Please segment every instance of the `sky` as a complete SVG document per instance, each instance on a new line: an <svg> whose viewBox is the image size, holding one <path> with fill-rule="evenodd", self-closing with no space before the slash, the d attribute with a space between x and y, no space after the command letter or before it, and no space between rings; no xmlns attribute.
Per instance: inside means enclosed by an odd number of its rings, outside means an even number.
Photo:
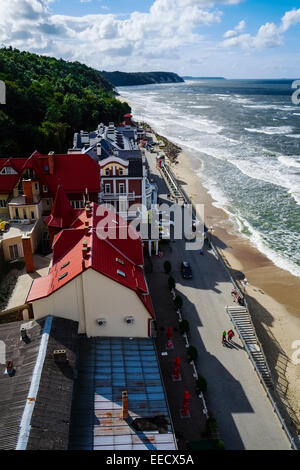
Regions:
<svg viewBox="0 0 300 470"><path fill-rule="evenodd" d="M77 60L100 70L133 72L148 71L171 71L181 75L204 76L223 76L227 78L300 78L300 15L299 0L111 0L0 0L0 44L72 61Z"/></svg>

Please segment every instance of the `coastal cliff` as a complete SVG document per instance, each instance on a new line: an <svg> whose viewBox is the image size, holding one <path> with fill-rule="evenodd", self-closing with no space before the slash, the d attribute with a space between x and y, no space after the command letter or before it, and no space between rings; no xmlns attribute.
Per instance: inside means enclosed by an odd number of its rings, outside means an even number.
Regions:
<svg viewBox="0 0 300 470"><path fill-rule="evenodd" d="M109 82L116 87L119 86L132 86L152 84L165 83L176 83L185 82L182 78L175 73L169 72L151 72L129 73L121 72L117 71L113 72L109 72L101 71L101 75Z"/></svg>

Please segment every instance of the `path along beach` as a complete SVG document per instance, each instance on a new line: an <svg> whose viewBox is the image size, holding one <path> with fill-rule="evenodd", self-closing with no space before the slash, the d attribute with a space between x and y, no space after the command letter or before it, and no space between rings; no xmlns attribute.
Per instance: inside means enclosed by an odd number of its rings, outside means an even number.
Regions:
<svg viewBox="0 0 300 470"><path fill-rule="evenodd" d="M235 278L241 279L244 275L250 283L245 287L245 292L255 327L259 338L262 344L278 390L289 411L291 417L297 428L300 429L300 353L296 354L297 348L296 341L300 341L300 278L292 275L287 271L278 267L251 244L249 240L241 236L229 218L225 211L216 207L214 201L196 173L199 169L199 160L197 164L186 152L181 152L177 159L177 164L171 164L171 168L186 193L194 204L205 204L205 222L208 227L213 226L214 232L214 238L220 252ZM152 126L157 133L161 134L160 129ZM119 99L127 101L131 105L129 101L120 96Z"/></svg>

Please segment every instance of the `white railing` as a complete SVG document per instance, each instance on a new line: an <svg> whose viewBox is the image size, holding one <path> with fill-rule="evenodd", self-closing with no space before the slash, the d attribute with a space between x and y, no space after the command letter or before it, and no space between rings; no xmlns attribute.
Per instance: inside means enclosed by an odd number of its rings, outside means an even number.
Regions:
<svg viewBox="0 0 300 470"><path fill-rule="evenodd" d="M135 192L131 192L125 193L127 192L121 193L102 192L100 194L100 199L105 200L116 200L124 198L125 200L125 198L129 200L135 199Z"/></svg>

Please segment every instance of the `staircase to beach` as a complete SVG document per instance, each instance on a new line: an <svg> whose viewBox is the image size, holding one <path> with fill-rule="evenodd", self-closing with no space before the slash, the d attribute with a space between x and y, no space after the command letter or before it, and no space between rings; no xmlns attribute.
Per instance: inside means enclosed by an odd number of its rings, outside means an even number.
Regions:
<svg viewBox="0 0 300 470"><path fill-rule="evenodd" d="M268 388L273 388L273 382L270 370L267 363L264 353L257 337L249 312L245 307L239 306L227 306L226 309L245 347L250 359L251 359L260 378Z"/></svg>

